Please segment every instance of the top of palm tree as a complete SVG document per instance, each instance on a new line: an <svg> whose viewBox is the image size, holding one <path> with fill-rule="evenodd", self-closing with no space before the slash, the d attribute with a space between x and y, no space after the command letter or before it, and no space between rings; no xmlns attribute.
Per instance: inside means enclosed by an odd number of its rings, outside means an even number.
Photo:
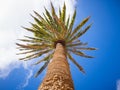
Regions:
<svg viewBox="0 0 120 90"><path fill-rule="evenodd" d="M66 49L67 53L67 57L78 67L80 71L84 72L83 68L77 63L71 55L71 53L76 54L76 55L88 58L92 58L92 56L89 56L83 53L81 50L95 50L95 48L86 47L87 43L83 43L79 40L79 36L80 37L90 28L92 24L90 24L83 29L82 27L85 25L90 18L90 17L85 18L78 26L73 29L73 27L75 20L76 14L76 10L75 10L73 15L70 19L70 15L67 19L66 14L66 7L65 2L62 9L63 10L59 9L59 15L56 14L55 9L52 3L51 4L51 12L49 12L45 7L45 13L43 13L43 16L42 16L35 11L34 12L36 16L30 15L34 18L35 22L36 23L31 23L31 27L29 28L23 27L24 29L33 33L35 37L25 36L25 39L19 39L19 40L27 43L25 45L23 44L16 43L18 47L19 50L24 52L18 53L19 54L29 54L29 55L23 58L20 58L20 60L25 60L25 61L33 59L42 56L43 54L47 54L46 55L43 59L39 60L32 65L36 65L42 62L44 62L44 65L40 68L35 76L37 76L46 68L52 57L57 43L61 43Z"/></svg>

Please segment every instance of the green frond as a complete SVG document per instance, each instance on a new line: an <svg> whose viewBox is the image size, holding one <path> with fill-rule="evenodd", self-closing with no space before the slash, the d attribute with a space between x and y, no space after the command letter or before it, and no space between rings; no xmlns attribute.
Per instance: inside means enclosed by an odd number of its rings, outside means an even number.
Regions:
<svg viewBox="0 0 120 90"><path fill-rule="evenodd" d="M66 15L66 7L65 2L64 4L61 15L61 21L65 23Z"/></svg>
<svg viewBox="0 0 120 90"><path fill-rule="evenodd" d="M43 13L43 15L45 19L45 20L50 26L50 22L49 19L46 14Z"/></svg>
<svg viewBox="0 0 120 90"><path fill-rule="evenodd" d="M22 48L35 49L41 49L52 46L50 44L46 44L41 42L42 43L36 44L29 44L25 45L16 43L16 45L21 47Z"/></svg>
<svg viewBox="0 0 120 90"><path fill-rule="evenodd" d="M71 19L70 25L67 32L66 38L70 39L68 38L70 38L70 33L71 35L72 30L75 20L76 14L76 10L75 10L73 15ZM67 40L66 39L66 41L67 41Z"/></svg>
<svg viewBox="0 0 120 90"><path fill-rule="evenodd" d="M44 18L39 14L35 11L33 11L37 17L41 20L44 20Z"/></svg>
<svg viewBox="0 0 120 90"><path fill-rule="evenodd" d="M36 31L30 28L27 28L22 26L22 28L33 33Z"/></svg>
<svg viewBox="0 0 120 90"><path fill-rule="evenodd" d="M76 16L76 10L75 10L71 20L69 30L72 30L75 20Z"/></svg>
<svg viewBox="0 0 120 90"><path fill-rule="evenodd" d="M65 45L68 47L79 46L84 44L81 42L77 42L79 43L72 43Z"/></svg>
<svg viewBox="0 0 120 90"><path fill-rule="evenodd" d="M30 40L36 41L35 42L40 44L43 43L47 45L48 46L49 46L53 43L49 38L48 36L48 39L43 38L45 37L41 37L37 38L39 37L35 38L37 37L33 38L35 37L23 36Z"/></svg>
<svg viewBox="0 0 120 90"><path fill-rule="evenodd" d="M82 50L96 50L96 48L88 47L77 47L77 49Z"/></svg>
<svg viewBox="0 0 120 90"><path fill-rule="evenodd" d="M34 76L35 77L37 77L48 65L49 61L46 61L44 64L38 71Z"/></svg>
<svg viewBox="0 0 120 90"><path fill-rule="evenodd" d="M20 60L24 60L25 61L34 59L32 58L37 58L43 55L44 54L48 53L52 50L49 49L48 50L40 51L39 50L36 54L34 51L34 54L31 54L23 58L18 59Z"/></svg>
<svg viewBox="0 0 120 90"><path fill-rule="evenodd" d="M53 5L51 1L52 14L53 16L57 14L56 13Z"/></svg>
<svg viewBox="0 0 120 90"><path fill-rule="evenodd" d="M71 42L77 39L81 36L88 30L90 29L88 28L90 28L92 24L88 25L84 30L82 30L75 35L71 36L73 37L67 42Z"/></svg>
<svg viewBox="0 0 120 90"><path fill-rule="evenodd" d="M50 25L53 27L55 27L53 28L57 30L58 29L54 20L49 11L45 8L46 14L49 20Z"/></svg>
<svg viewBox="0 0 120 90"><path fill-rule="evenodd" d="M41 45L33 45L35 46L29 45L25 45L16 43L16 45L21 47L22 48L34 49L38 49L43 48L39 46ZM43 46L43 45L42 44L42 46Z"/></svg>
<svg viewBox="0 0 120 90"><path fill-rule="evenodd" d="M43 26L44 25L40 20L43 19L37 12L34 11L34 12L36 15L37 17L39 15L39 18L39 19L35 17L31 14L30 14L35 21L39 26ZM41 19L40 18L41 17Z"/></svg>
<svg viewBox="0 0 120 90"><path fill-rule="evenodd" d="M80 51L77 51L75 48L74 50L70 50L71 52L79 56L87 58L94 58L91 56L87 55Z"/></svg>
<svg viewBox="0 0 120 90"><path fill-rule="evenodd" d="M25 51L20 53L15 54L17 55L24 54L32 53L40 50L36 50L32 49L34 50Z"/></svg>
<svg viewBox="0 0 120 90"><path fill-rule="evenodd" d="M53 17L56 16L55 10L53 4L51 2L51 8L52 10L51 11L54 22L57 28L57 31L60 32L61 30L61 28L58 24L55 18ZM61 12L59 8L59 13L61 16Z"/></svg>
<svg viewBox="0 0 120 90"><path fill-rule="evenodd" d="M54 38L55 37L56 39L58 32L56 32L56 30L52 27L50 27L52 26L48 24L50 23L47 23L45 19L40 15L36 12L34 11L35 14L39 17L41 21L44 26L45 28L46 26L47 31L48 29L51 34L51 36L52 34Z"/></svg>
<svg viewBox="0 0 120 90"><path fill-rule="evenodd" d="M32 43L36 43L38 42L34 40L22 39L17 39L20 41Z"/></svg>
<svg viewBox="0 0 120 90"><path fill-rule="evenodd" d="M81 72L85 73L84 68L83 70L82 66L79 65L72 56L68 53L67 54L69 58L78 68Z"/></svg>
<svg viewBox="0 0 120 90"><path fill-rule="evenodd" d="M53 16L59 25L60 27L61 25L61 33L62 37L60 38L64 39L65 33L67 31L65 26L63 22L55 15L56 16Z"/></svg>
<svg viewBox="0 0 120 90"><path fill-rule="evenodd" d="M38 61L31 65L36 65L41 63L42 62L49 60L51 60L53 53L48 54L46 57L45 57L42 59Z"/></svg>
<svg viewBox="0 0 120 90"><path fill-rule="evenodd" d="M53 37L49 34L39 30L41 30L41 28L36 24L31 23L33 29L33 33L34 33L36 37L45 37L46 35L50 36L48 37L51 38Z"/></svg>
<svg viewBox="0 0 120 90"><path fill-rule="evenodd" d="M91 18L89 17L88 17L84 19L73 31L71 35L71 37L79 31L84 24L85 26L86 22Z"/></svg>
<svg viewBox="0 0 120 90"><path fill-rule="evenodd" d="M62 16L61 12L62 14L61 9L61 8L59 6L59 15L60 19Z"/></svg>
<svg viewBox="0 0 120 90"><path fill-rule="evenodd" d="M52 17L48 10L45 8L46 14L49 20L49 21L53 23L54 22Z"/></svg>
<svg viewBox="0 0 120 90"><path fill-rule="evenodd" d="M45 40L43 38L33 37L27 36L23 36L26 38L30 40L33 40L37 42L42 42L45 41L43 42L48 41L48 40L43 41Z"/></svg>
<svg viewBox="0 0 120 90"><path fill-rule="evenodd" d="M65 27L66 25L67 31L68 32L69 25L70 17L69 15L68 17Z"/></svg>

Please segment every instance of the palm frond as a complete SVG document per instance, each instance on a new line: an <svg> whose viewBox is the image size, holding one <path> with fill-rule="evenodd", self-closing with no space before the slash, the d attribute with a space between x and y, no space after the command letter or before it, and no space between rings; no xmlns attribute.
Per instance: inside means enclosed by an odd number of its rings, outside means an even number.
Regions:
<svg viewBox="0 0 120 90"><path fill-rule="evenodd" d="M88 47L76 47L76 49L81 50L98 50L96 48Z"/></svg>
<svg viewBox="0 0 120 90"><path fill-rule="evenodd" d="M75 20L76 15L76 11L75 9L73 16L72 16L69 28L68 27L66 38L70 39L68 38L70 38L70 33L71 35L72 30ZM66 41L67 41L67 40L66 39Z"/></svg>
<svg viewBox="0 0 120 90"><path fill-rule="evenodd" d="M31 54L23 58L18 59L21 60L25 60L23 61L32 60L33 58L37 58L41 56L42 56L42 55L50 52L50 49L42 51L40 51L36 52L38 53Z"/></svg>
<svg viewBox="0 0 120 90"><path fill-rule="evenodd" d="M48 65L49 61L46 61L44 64L38 71L34 76L35 77L37 77Z"/></svg>
<svg viewBox="0 0 120 90"><path fill-rule="evenodd" d="M53 16L57 14L56 13L53 5L51 1L52 14Z"/></svg>
<svg viewBox="0 0 120 90"><path fill-rule="evenodd" d="M69 47L73 47L77 46L86 45L86 43L78 42L76 43L70 43L65 46Z"/></svg>
<svg viewBox="0 0 120 90"><path fill-rule="evenodd" d="M90 29L88 28L90 28L92 24L88 25L84 30L82 30L75 35L71 36L73 37L67 42L71 42L77 39L81 36L88 30Z"/></svg>
<svg viewBox="0 0 120 90"><path fill-rule="evenodd" d="M56 31L58 29L54 20L49 11L45 8L46 14L48 18L50 24Z"/></svg>
<svg viewBox="0 0 120 90"><path fill-rule="evenodd" d="M63 38L65 34L66 30L67 31L65 26L63 22L55 15L53 16L59 25L60 27L61 25L61 33L62 37L60 38Z"/></svg>
<svg viewBox="0 0 120 90"><path fill-rule="evenodd" d="M22 48L34 49L38 49L43 48L39 46L41 45L33 45L35 46L29 45L25 45L16 43L16 45L21 47ZM43 46L43 45L42 44L42 46Z"/></svg>
<svg viewBox="0 0 120 90"><path fill-rule="evenodd" d="M50 60L52 57L53 53L48 54L46 57L45 57L42 59L38 61L31 65L35 65L39 64L44 61Z"/></svg>
<svg viewBox="0 0 120 90"><path fill-rule="evenodd" d="M68 53L67 54L69 58L78 68L81 72L85 73L84 68L83 70L82 66L79 65L72 56Z"/></svg>
<svg viewBox="0 0 120 90"><path fill-rule="evenodd" d="M36 52L40 50L38 50L34 49L36 50L32 49L34 50L25 51L20 53L16 53L18 54L16 55L25 54Z"/></svg>
<svg viewBox="0 0 120 90"><path fill-rule="evenodd" d="M56 32L56 30L48 24L44 18L35 11L33 12L39 17L42 22L42 24L48 29L46 30L50 30L49 31L53 36L54 34L55 39L57 35L55 35L59 32Z"/></svg>
<svg viewBox="0 0 120 90"><path fill-rule="evenodd" d="M21 48L34 49L39 50L37 49L42 49L48 47L52 46L51 45L43 43L35 44L29 44L25 45L16 43L16 45L20 46Z"/></svg>
<svg viewBox="0 0 120 90"><path fill-rule="evenodd" d="M74 50L70 49L68 50L72 52L72 53L82 57L89 58L94 58L91 56L87 55L80 51L77 51L75 48Z"/></svg>
<svg viewBox="0 0 120 90"><path fill-rule="evenodd" d="M82 26L86 24L86 23L90 18L90 16L86 18L73 30L73 31L71 35L71 37L77 33L82 27Z"/></svg>
<svg viewBox="0 0 120 90"><path fill-rule="evenodd" d="M47 43L51 43L52 41L48 39L46 39L43 37L36 37L24 36L26 38L32 40L36 40L34 41L39 42L44 43L42 42Z"/></svg>
<svg viewBox="0 0 120 90"><path fill-rule="evenodd" d="M61 15L61 21L64 22L65 25L66 13L66 7L65 2L64 4Z"/></svg>
<svg viewBox="0 0 120 90"><path fill-rule="evenodd" d="M66 25L65 25L67 29L66 33L67 31L68 33L69 24L70 20L70 16L68 16L68 18L66 22Z"/></svg>

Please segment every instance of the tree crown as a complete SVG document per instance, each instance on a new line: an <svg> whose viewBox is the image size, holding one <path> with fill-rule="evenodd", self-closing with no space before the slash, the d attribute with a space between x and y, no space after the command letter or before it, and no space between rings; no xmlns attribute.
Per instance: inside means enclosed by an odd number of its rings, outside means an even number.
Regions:
<svg viewBox="0 0 120 90"><path fill-rule="evenodd" d="M73 15L70 19L70 15L67 19L66 14L66 7L65 2L62 9L59 9L59 15L56 14L55 9L52 3L51 4L51 12L49 12L45 7L45 13L43 13L43 16L42 16L35 11L34 12L36 16L31 15L35 21L35 23L31 23L31 27L30 28L22 27L26 30L33 33L35 37L25 36L25 39L18 39L21 41L26 42L26 44L22 44L16 43L18 47L19 50L23 52L17 53L19 54L29 54L29 55L19 59L21 60L25 60L25 61L34 59L35 58L39 57L45 54L47 55L43 58L44 59L39 60L32 65L34 65L41 64L39 63L44 62L44 64L38 71L35 75L36 77L45 69L52 58L57 43L61 43L66 49L67 53L67 57L78 67L80 71L84 72L83 67L78 64L72 56L71 53L76 54L76 55L88 58L92 58L92 56L87 55L82 52L82 50L95 50L95 48L87 47L86 48L87 43L83 43L79 40L79 36L80 37L90 28L92 24L90 24L83 29L82 27L85 25L90 18L91 17L88 17L83 20L74 28L73 27L75 20L76 14L76 10L75 10Z"/></svg>

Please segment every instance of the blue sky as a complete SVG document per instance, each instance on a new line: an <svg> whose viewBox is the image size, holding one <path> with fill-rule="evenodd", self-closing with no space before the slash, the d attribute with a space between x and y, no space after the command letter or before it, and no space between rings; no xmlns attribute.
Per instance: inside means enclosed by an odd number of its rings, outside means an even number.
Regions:
<svg viewBox="0 0 120 90"><path fill-rule="evenodd" d="M118 0L98 0L100 1L92 0L77 0L76 6L77 12L76 22L75 25L76 25L83 19L88 16L92 16L89 22L87 23L93 22L93 26L91 28L85 35L80 38L81 41L90 43L87 45L93 47L95 47L99 49L95 51L89 51L85 53L87 53L94 56L96 58L90 59L83 58L75 56L74 56L79 64L83 66L86 72L86 74L85 75L80 72L79 71L72 63L71 66L71 70L74 83L75 87L75 90L117 90L117 82L119 82L120 78L120 56L119 54L120 50L119 46L120 40L119 41L120 35L120 1ZM0 77L0 90L37 90L37 89L45 74L45 72L42 73L38 78L34 78L33 75L37 68L35 66L35 68L23 65L24 64L10 64L11 71L7 70L9 71L3 72L3 67L7 66L7 63L2 66L3 65L0 61L0 75L2 72L2 75L7 73L8 72L10 73L4 77ZM22 25L29 21L29 18L25 18L28 16L25 16L24 21L21 21L18 17L14 17L16 21L17 25ZM31 5L33 4L31 2L30 5L25 7L28 4L23 4L23 6L20 10L25 9L25 14L27 14L31 13L30 6ZM0 35L3 35L5 27L9 27L6 24L6 22L1 24L1 22L0 21L0 26L3 28L0 28ZM13 36L14 34L9 32L14 32L10 29L6 35L10 36L9 35L9 34L14 37L10 38L14 40L11 41L15 41L14 38L19 38L20 36L17 37ZM11 12L6 11L7 14L6 17L11 18L10 14ZM4 57L8 57L5 55L8 55L9 57L9 53L5 52L3 53ZM13 59L18 59L15 55L16 58L11 58L14 57L14 54L10 55L13 56L9 58L12 60ZM11 46L11 43L10 45L5 43L4 46ZM18 10L15 9L12 11L17 12ZM14 30L15 31L18 36L19 32ZM17 27L13 29L15 29L20 26L15 26ZM29 10L26 9L28 6ZM2 51L3 49L4 48L0 48ZM19 16L22 17L22 14ZM5 39L5 40L9 40L10 39ZM5 60L6 59L7 61L7 58L3 59ZM23 12L24 11L20 11L19 12ZM0 17L1 21L2 17ZM9 49L8 47L5 48ZM28 3L27 0L26 3ZM15 5L14 2L13 5ZM20 5L22 5L21 2ZM16 47L11 47L14 48ZM11 68L14 67L16 68Z"/></svg>

